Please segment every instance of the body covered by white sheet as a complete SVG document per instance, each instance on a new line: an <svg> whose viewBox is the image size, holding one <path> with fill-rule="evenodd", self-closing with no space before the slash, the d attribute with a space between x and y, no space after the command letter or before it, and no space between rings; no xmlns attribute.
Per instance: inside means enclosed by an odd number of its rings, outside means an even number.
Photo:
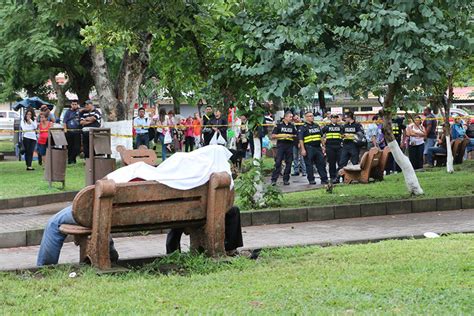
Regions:
<svg viewBox="0 0 474 316"><path fill-rule="evenodd" d="M119 169L107 175L107 179L113 180L117 183L126 183L133 179L138 178L149 181L156 181L178 190L186 190L194 188L204 184L209 181L210 175L217 172L227 172L231 177L231 169L228 161L233 154L224 146L214 145L210 145L198 149L189 153L176 153L156 167L151 166L143 162L138 162ZM233 187L233 181L230 186Z"/></svg>

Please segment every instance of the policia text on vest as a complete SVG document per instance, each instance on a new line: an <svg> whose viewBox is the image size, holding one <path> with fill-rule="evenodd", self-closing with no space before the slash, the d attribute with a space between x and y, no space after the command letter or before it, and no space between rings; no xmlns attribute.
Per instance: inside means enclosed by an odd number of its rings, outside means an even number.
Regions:
<svg viewBox="0 0 474 316"><path fill-rule="evenodd" d="M305 114L305 124L300 128L298 136L299 144L306 166L307 174L307 178L310 184L316 184L313 169L313 165L315 165L320 176L322 184L326 184L328 180L326 169L326 163L323 152L321 147L322 131L321 127L317 124L314 123L314 117L313 113L309 112Z"/></svg>
<svg viewBox="0 0 474 316"><path fill-rule="evenodd" d="M339 165L339 161L341 156L342 132L342 126L336 123L337 118L331 118L331 123L323 127L322 132L325 136L325 143L327 159L329 166L329 171L330 177L333 182L337 182Z"/></svg>
<svg viewBox="0 0 474 316"><path fill-rule="evenodd" d="M283 161L285 161L285 169L283 175L283 180L285 185L289 185L289 181L293 156L293 147L295 144L297 136L297 130L295 126L290 122L292 118L292 113L286 113L282 121L273 129L272 136L273 139L277 139L277 150L275 160L275 166L272 174L271 181L275 185L281 172L281 166Z"/></svg>

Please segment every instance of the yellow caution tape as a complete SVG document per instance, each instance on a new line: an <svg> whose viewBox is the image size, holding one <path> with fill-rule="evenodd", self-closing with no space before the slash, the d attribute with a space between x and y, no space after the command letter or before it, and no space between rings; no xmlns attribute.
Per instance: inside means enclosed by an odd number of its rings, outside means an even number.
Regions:
<svg viewBox="0 0 474 316"><path fill-rule="evenodd" d="M149 126L134 126L135 129L140 128L187 128L195 128L195 126L173 125L174 126L164 125L153 125ZM238 128L243 125L228 124L226 125L202 125L198 127L202 128L215 128L224 127L231 128L236 127ZM22 130L10 130L4 129L0 131L0 135L7 135L17 133L22 133ZM364 124L368 124L375 123L379 124L383 123L383 120L378 120L376 121L357 121L357 123ZM111 134L111 136L117 137L130 138L134 135L121 134ZM272 127L278 125L275 123L270 123L268 124L257 124L257 126L268 127ZM469 119L474 118L474 116L460 116L456 117L450 117L450 119L460 118L461 119ZM444 121L444 118L440 117L435 118L425 118L422 120L431 120ZM330 122L318 121L314 121L320 125L325 125L330 124ZM65 129L65 132L72 131L84 131L81 129ZM296 125L304 125L304 121L300 123L293 123ZM344 124L342 121L338 124ZM34 132L39 132L38 128L36 131ZM408 120L411 121L411 119Z"/></svg>

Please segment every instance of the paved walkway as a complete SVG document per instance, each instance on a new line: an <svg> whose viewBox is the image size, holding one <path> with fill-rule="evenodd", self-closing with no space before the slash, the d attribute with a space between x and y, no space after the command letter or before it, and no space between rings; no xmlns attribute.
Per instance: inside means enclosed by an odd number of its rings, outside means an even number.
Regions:
<svg viewBox="0 0 474 316"><path fill-rule="evenodd" d="M71 202L61 202L63 203L58 203L22 208L0 210L0 235L20 231L39 229L43 229L51 216L66 206L71 204Z"/></svg>
<svg viewBox="0 0 474 316"><path fill-rule="evenodd" d="M337 220L276 225L244 227L243 231L245 248L256 248L319 244L320 245L370 241L385 239L420 236L427 232L445 233L466 232L474 232L474 209L469 210L417 213L387 216L368 217ZM165 253L165 235L148 235L150 236L128 237L115 239L116 246L122 259L156 257ZM0 249L0 270L8 270L34 267L39 246L16 248ZM78 254L78 248L72 243L66 243L61 254L60 263L72 263L77 262ZM183 238L182 244L185 250L189 245L189 238Z"/></svg>

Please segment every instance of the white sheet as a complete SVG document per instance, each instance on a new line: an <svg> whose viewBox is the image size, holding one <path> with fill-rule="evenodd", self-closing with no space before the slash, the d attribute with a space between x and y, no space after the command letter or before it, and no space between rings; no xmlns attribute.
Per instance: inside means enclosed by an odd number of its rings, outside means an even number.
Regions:
<svg viewBox="0 0 474 316"><path fill-rule="evenodd" d="M117 183L125 183L135 178L140 178L149 181L157 181L177 190L186 190L194 188L204 184L209 180L211 174L217 172L227 172L231 177L231 172L230 165L228 161L233 154L224 146L216 145L210 145L198 149L189 153L176 153L156 167L151 166L143 162L138 162L128 166L123 167L107 175L107 179L113 180ZM233 180L230 187L233 188Z"/></svg>

